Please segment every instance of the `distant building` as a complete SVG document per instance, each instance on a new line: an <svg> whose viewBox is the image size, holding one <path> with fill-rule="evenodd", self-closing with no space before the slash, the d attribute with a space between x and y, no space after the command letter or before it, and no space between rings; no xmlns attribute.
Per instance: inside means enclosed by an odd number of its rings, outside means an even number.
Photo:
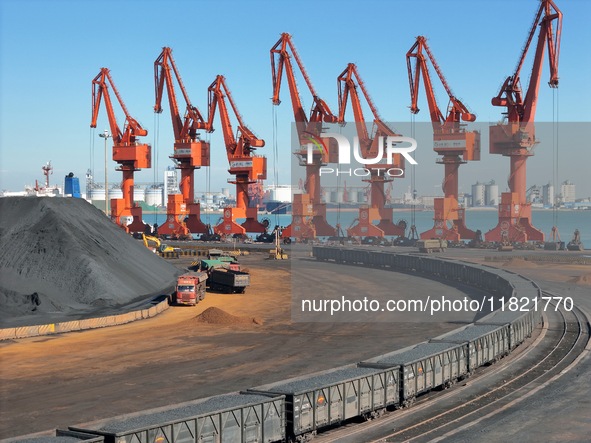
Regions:
<svg viewBox="0 0 591 443"><path fill-rule="evenodd" d="M487 183L482 183L478 182L472 185L472 191L470 201L470 206L474 207L487 206L497 206L499 203L499 189L497 185L493 179Z"/></svg>
<svg viewBox="0 0 591 443"><path fill-rule="evenodd" d="M472 195L468 194L463 194L463 204L461 199L459 202L460 206L468 208L467 207L473 206L472 205Z"/></svg>
<svg viewBox="0 0 591 443"><path fill-rule="evenodd" d="M564 182L563 182L561 186L561 202L564 203L571 203L575 202L576 195L576 191L575 186L573 183L568 180Z"/></svg>
<svg viewBox="0 0 591 443"><path fill-rule="evenodd" d="M486 204L485 193L485 184L478 182L472 186L472 207L484 206Z"/></svg>
<svg viewBox="0 0 591 443"><path fill-rule="evenodd" d="M159 185L153 185L146 189L145 190L145 203L150 206L155 206L159 207L163 206L163 188Z"/></svg>
<svg viewBox="0 0 591 443"><path fill-rule="evenodd" d="M542 202L542 191L540 187L536 185L532 185L527 191L526 199L529 203L536 204L541 204Z"/></svg>
<svg viewBox="0 0 591 443"><path fill-rule="evenodd" d="M265 187L265 201L269 201L292 202L292 185L270 185Z"/></svg>
<svg viewBox="0 0 591 443"><path fill-rule="evenodd" d="M553 207L554 207L555 203L554 186L551 183L545 184L542 189L542 201L544 206Z"/></svg>
<svg viewBox="0 0 591 443"><path fill-rule="evenodd" d="M435 196L422 196L420 197L422 204L426 207L434 207L434 202L435 198L439 198Z"/></svg>
<svg viewBox="0 0 591 443"><path fill-rule="evenodd" d="M491 180L489 183L485 184L485 202L486 206L497 206L499 203L499 192L498 185L496 185L494 180Z"/></svg>
<svg viewBox="0 0 591 443"><path fill-rule="evenodd" d="M180 193L178 182L177 170L172 166L168 166L164 173L164 198L163 205L167 207L168 197L169 194L175 194Z"/></svg>
<svg viewBox="0 0 591 443"><path fill-rule="evenodd" d="M414 204L416 205L418 203L417 196L417 192L416 190L412 191L411 190L410 186L408 186L407 190L408 191L403 194L403 204L409 205Z"/></svg>

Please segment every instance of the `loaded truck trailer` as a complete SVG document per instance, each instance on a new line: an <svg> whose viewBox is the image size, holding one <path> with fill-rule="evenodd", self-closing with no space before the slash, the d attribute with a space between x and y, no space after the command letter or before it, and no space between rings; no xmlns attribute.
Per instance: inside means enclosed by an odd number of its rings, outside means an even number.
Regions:
<svg viewBox="0 0 591 443"><path fill-rule="evenodd" d="M197 273L184 274L178 277L176 286L176 290L172 297L172 304L195 305L205 297L207 273L203 272L195 272Z"/></svg>
<svg viewBox="0 0 591 443"><path fill-rule="evenodd" d="M424 253L441 252L445 252L448 245L446 240L440 239L427 239L423 240L416 241L416 246L418 247L419 251Z"/></svg>
<svg viewBox="0 0 591 443"><path fill-rule="evenodd" d="M215 268L210 273L208 280L208 282L210 289L222 292L233 293L244 293L247 287L250 283L250 274L247 272L236 270L220 268Z"/></svg>

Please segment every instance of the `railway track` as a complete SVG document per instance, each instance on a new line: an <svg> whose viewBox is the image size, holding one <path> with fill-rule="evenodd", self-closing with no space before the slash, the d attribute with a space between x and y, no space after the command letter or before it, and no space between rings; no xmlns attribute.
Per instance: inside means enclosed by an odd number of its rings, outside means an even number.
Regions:
<svg viewBox="0 0 591 443"><path fill-rule="evenodd" d="M563 375L579 360L585 349L589 350L589 338L590 326L588 317L576 306L571 310L566 310L563 305L555 309L550 308L546 311L548 326L543 342L539 344L542 355L526 356L520 364L506 365L491 373L495 366L484 371L487 376L499 378L493 382L485 383L481 376L470 380L462 386L450 391L429 393L408 410L394 412L372 422L356 424L329 432L319 438L317 442L359 442L433 442L446 439L486 418L499 413L534 394L552 381ZM543 295L551 297L556 295L545 291Z"/></svg>

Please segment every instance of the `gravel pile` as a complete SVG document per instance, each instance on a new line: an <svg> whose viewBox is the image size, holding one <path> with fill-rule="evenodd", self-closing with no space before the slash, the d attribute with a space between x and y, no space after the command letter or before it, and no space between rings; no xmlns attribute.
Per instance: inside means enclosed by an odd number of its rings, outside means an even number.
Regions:
<svg viewBox="0 0 591 443"><path fill-rule="evenodd" d="M78 438L72 437L67 437L59 436L61 437L49 436L45 437L40 437L17 439L12 440L11 438L11 443L74 443L83 442L84 440Z"/></svg>
<svg viewBox="0 0 591 443"><path fill-rule="evenodd" d="M573 278L570 281L576 284L578 284L591 285L591 273L587 273Z"/></svg>
<svg viewBox="0 0 591 443"><path fill-rule="evenodd" d="M498 330L503 327L499 325L471 325L459 331L437 337L433 340L445 341L464 342L471 341L493 331Z"/></svg>
<svg viewBox="0 0 591 443"><path fill-rule="evenodd" d="M99 429L92 429L88 428L88 430L94 430L109 434L124 433L130 431L146 429L151 426L167 423L181 421L226 410L244 407L249 405L273 401L271 397L260 395L244 394L229 394L210 398L191 404L150 413L127 417L119 420L114 420L108 423L101 423Z"/></svg>
<svg viewBox="0 0 591 443"><path fill-rule="evenodd" d="M440 353L446 350L458 347L461 345L450 343L444 343L437 342L433 343L422 343L410 349L407 348L399 351L395 351L366 361L369 363L376 363L385 365L390 364L395 365L414 362Z"/></svg>
<svg viewBox="0 0 591 443"><path fill-rule="evenodd" d="M125 305L133 301L171 291L179 273L175 267L158 257L105 217L103 213L83 199L72 198L6 197L0 199L0 320L4 327L22 324L40 324L71 319L77 313L91 314L95 312Z"/></svg>
<svg viewBox="0 0 591 443"><path fill-rule="evenodd" d="M195 317L198 322L213 324L224 325L249 325L254 324L259 325L263 324L262 320L256 318L235 316L217 307L209 307L200 314Z"/></svg>
<svg viewBox="0 0 591 443"><path fill-rule="evenodd" d="M383 372L384 371L372 368L358 367L352 366L318 374L311 374L307 376L275 383L258 387L251 389L254 391L287 394L297 394L335 385L344 382Z"/></svg>
<svg viewBox="0 0 591 443"><path fill-rule="evenodd" d="M486 316L479 320L477 323L499 325L503 325L512 322L518 318L524 316L526 312L506 310L502 311L498 310ZM529 308L529 305L526 307Z"/></svg>

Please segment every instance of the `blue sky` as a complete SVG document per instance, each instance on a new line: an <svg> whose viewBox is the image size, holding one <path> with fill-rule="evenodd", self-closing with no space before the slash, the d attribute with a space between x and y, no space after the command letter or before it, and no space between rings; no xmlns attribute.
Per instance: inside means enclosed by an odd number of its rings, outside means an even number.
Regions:
<svg viewBox="0 0 591 443"><path fill-rule="evenodd" d="M384 121L409 123L409 93L405 56L418 34L427 36L431 48L456 95L478 115L478 122L498 121L502 110L489 104L505 77L512 73L539 1L535 0L509 0L491 1L457 0L284 2L280 1L75 1L1 0L0 13L0 189L18 190L42 177L41 166L50 159L55 169L52 182L61 181L69 171L82 178L93 161L96 179L104 178L103 145L97 134L108 127L104 107L100 112L98 126L94 134L89 127L91 116L91 81L103 66L108 68L130 112L150 133L143 139L152 144L158 167L158 178L165 166L171 165L172 129L167 107L157 120L154 115L153 63L164 45L173 47L173 54L193 104L206 114L207 88L218 73L224 75L247 125L268 143L259 153L269 156L269 178L276 169L283 184L289 181L290 161L290 124L293 119L286 82L282 92L282 104L275 109L278 124L276 135L273 131L272 85L269 51L283 32L290 32L317 91L337 113L337 77L350 61L356 63ZM556 0L564 15L559 74L561 83L557 94L547 87L548 67L545 63L536 120L551 122L554 114L553 103L557 102L560 122L591 122L590 94L591 63L585 44L591 41L591 3L586 0ZM589 140L570 140L561 134L559 180L570 179L577 184L577 197L591 195ZM466 192L473 181L495 179L503 191L509 171L509 159L489 155L487 146L483 146L482 160L461 167L460 186ZM423 146L418 155L417 188L421 194L434 194L444 174L430 146ZM544 139L528 163L528 184L545 184L552 176L553 141ZM212 151L211 187L218 190L230 178L220 129L211 135ZM423 94L416 121L428 121L427 104ZM136 173L138 182L154 182L154 170ZM206 189L205 171L197 171L197 191ZM394 195L400 195L410 183L405 180L396 181ZM308 108L312 100L300 79L299 84L304 103ZM440 84L435 83L441 108L448 103ZM273 163L273 135L278 139L279 163ZM111 160L109 178L120 179ZM124 117L117 106L120 126Z"/></svg>

